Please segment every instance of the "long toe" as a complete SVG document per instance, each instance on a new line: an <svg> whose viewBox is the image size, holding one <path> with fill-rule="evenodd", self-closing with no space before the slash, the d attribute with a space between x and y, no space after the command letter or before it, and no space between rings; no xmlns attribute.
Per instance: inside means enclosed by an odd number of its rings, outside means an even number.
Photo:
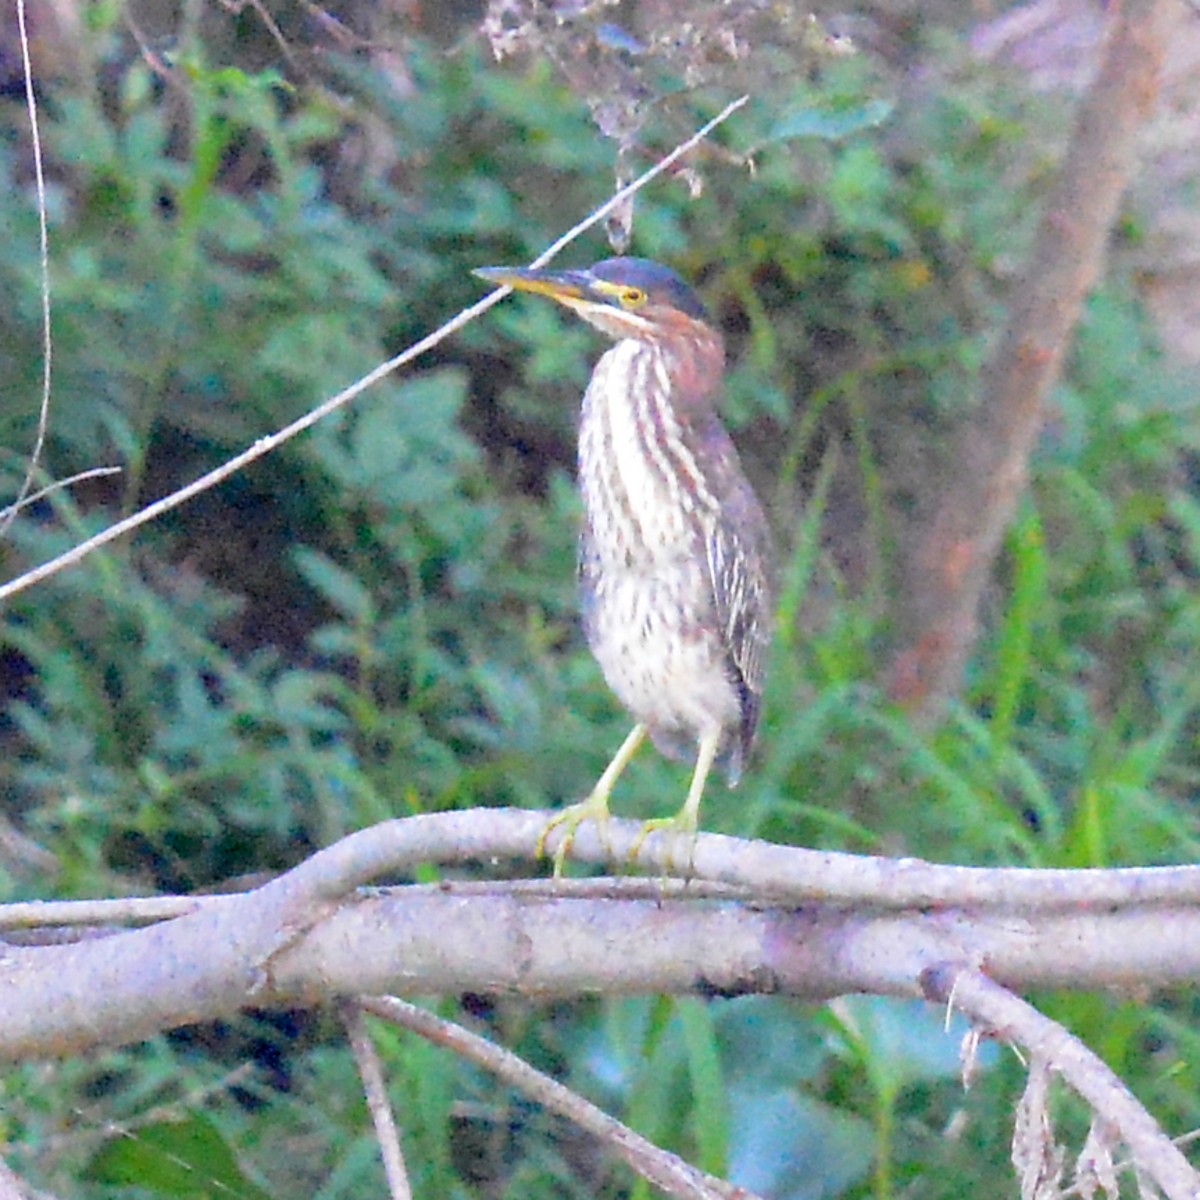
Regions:
<svg viewBox="0 0 1200 1200"><path fill-rule="evenodd" d="M578 828L587 820L595 820L602 831L608 820L607 800L594 794L586 800L568 807L557 814L550 820L540 835L535 847L535 856L542 857L547 856L547 840L554 831L561 829L563 834L553 852L554 878L561 877Z"/></svg>
<svg viewBox="0 0 1200 1200"><path fill-rule="evenodd" d="M647 838L656 833L661 833L668 840L664 862L664 873L691 873L697 833L697 826L694 814L686 806L673 817L653 819L644 823L630 851L629 860L635 863ZM679 854L682 849L684 856L680 859Z"/></svg>

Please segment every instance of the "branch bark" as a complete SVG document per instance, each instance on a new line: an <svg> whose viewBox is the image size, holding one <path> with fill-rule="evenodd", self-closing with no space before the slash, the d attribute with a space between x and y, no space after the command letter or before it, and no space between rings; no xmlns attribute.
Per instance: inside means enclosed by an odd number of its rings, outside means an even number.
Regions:
<svg viewBox="0 0 1200 1200"><path fill-rule="evenodd" d="M1166 1139L1147 1113L1087 1048L1005 989L1018 986L1149 986L1200 979L1200 870L1193 868L1062 872L975 870L798 850L703 834L695 841L691 880L521 881L362 889L366 881L432 861L472 863L530 856L547 813L482 810L392 821L352 835L252 893L190 900L191 910L152 926L61 945L5 945L0 966L6 1020L0 1024L0 1057L19 1059L63 1055L142 1038L176 1025L228 1016L247 1006L315 1005L353 994L481 992L553 996L588 992L723 995L772 992L818 1000L857 991L951 1001L979 1022L1028 1047L1040 1071L1062 1073L1098 1113L1094 1130L1112 1128L1171 1199L1200 1196L1200 1180L1179 1153L1145 1162ZM624 864L641 825L612 820L602 832L587 824L577 834L571 855ZM621 1143L621 1152L643 1172L665 1171L677 1193L710 1197L721 1188L647 1149ZM678 854L671 838L649 839L642 855L659 872ZM370 1001L370 1009L398 1019L398 1001Z"/></svg>
<svg viewBox="0 0 1200 1200"><path fill-rule="evenodd" d="M1041 427L1044 402L1056 380L1086 295L1101 272L1107 240L1135 162L1137 134L1155 102L1163 57L1177 10L1176 0L1120 0L1108 6L1111 18L1099 73L1080 106L1066 161L1044 212L1032 257L1012 302L1008 322L983 375L978 412L963 428L951 458L955 468L907 574L903 612L910 629L891 668L892 693L923 716L936 716L960 685L963 669L975 641L979 604L1005 531L1026 484L1029 458Z"/></svg>
<svg viewBox="0 0 1200 1200"><path fill-rule="evenodd" d="M971 962L1006 986L1151 986L1200 979L1200 868L1051 872L965 869L794 849L701 834L693 856L694 881L530 881L357 891L361 884L432 861L468 863L529 856L548 815L537 812L482 810L395 820L354 834L251 893L192 900L193 912L155 925L64 946L6 946L0 964L6 1019L0 1026L0 1057L66 1056L104 1044L135 1041L179 1024L231 1015L242 1007L324 1003L337 996L363 993L516 992L530 995L775 992L817 999L852 991L919 996L921 972L939 961ZM578 831L572 855L624 865L640 823L612 820L604 836L587 824ZM673 847L652 837L642 853L647 869L660 872Z"/></svg>

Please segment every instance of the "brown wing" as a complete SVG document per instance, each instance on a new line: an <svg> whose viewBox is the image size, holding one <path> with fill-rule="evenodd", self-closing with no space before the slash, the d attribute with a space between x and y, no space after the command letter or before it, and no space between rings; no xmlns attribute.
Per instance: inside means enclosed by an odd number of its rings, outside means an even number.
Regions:
<svg viewBox="0 0 1200 1200"><path fill-rule="evenodd" d="M704 469L709 488L719 504L706 541L705 551L719 631L728 654L731 671L741 690L741 734L729 757L730 783L734 783L754 740L765 681L766 658L771 637L775 602L774 555L767 521L761 505L744 474L734 446L721 426L718 433L710 428L704 441Z"/></svg>

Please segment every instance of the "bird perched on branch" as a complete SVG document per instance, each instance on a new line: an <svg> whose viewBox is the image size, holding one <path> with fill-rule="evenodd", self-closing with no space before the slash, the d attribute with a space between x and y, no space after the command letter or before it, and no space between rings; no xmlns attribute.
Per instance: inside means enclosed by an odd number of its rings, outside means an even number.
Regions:
<svg viewBox="0 0 1200 1200"><path fill-rule="evenodd" d="M687 798L675 817L646 823L637 844L654 829L673 829L694 836L705 781L713 764L725 766L731 787L737 782L753 742L760 712L773 605L773 558L767 521L716 410L724 371L724 344L694 292L671 270L647 259L611 258L582 271L489 267L474 272L489 282L553 298L616 342L598 361L583 399L577 464L585 514L578 560L586 638L610 686L637 722L586 800L559 812L538 841L539 854L553 829L565 829L554 857L559 874L576 829L586 819L606 820L610 791L648 734L664 755L695 762Z"/></svg>

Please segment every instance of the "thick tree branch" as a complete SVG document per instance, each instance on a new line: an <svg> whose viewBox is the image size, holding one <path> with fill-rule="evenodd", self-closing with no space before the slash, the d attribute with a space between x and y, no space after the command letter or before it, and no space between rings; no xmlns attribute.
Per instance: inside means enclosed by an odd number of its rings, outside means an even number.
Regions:
<svg viewBox="0 0 1200 1200"><path fill-rule="evenodd" d="M1008 991L1007 986L1150 985L1200 979L1200 908L1195 871L1091 872L973 871L796 850L701 834L691 856L698 881L645 880L527 881L361 889L366 881L432 861L480 862L528 855L547 814L483 811L392 821L351 836L252 893L196 900L193 911L148 927L63 945L6 947L0 965L6 1020L0 1024L0 1057L56 1056L141 1037L184 1023L227 1016L246 1006L316 1005L350 994L480 992L551 995L588 993L778 993L817 999L857 992L949 999L979 1022L1029 1047L1039 1065L1061 1072L1099 1114L1094 1131L1113 1127L1141 1167L1164 1138L1151 1119L1091 1053ZM613 1144L648 1178L664 1171L678 1194L711 1199L721 1186L621 1136ZM640 828L636 822L612 821L604 834L585 826L575 840L574 855L623 860ZM1171 1199L1200 1196L1185 1159L1155 1157L1151 1175ZM679 848L650 841L646 855L658 870ZM760 868L784 899L753 886ZM958 906L927 900L954 892L969 899ZM391 999L380 1003L395 1020L407 1007ZM1037 901L1023 909L1024 891Z"/></svg>
<svg viewBox="0 0 1200 1200"><path fill-rule="evenodd" d="M742 887L757 897L781 902L814 900L864 904L877 908L927 908L944 904L1029 912L1036 909L1200 902L1200 866L1110 869L997 869L936 865L912 858L899 859L826 852L711 834L699 834L690 855L689 879ZM428 864L490 863L501 858L527 862L550 814L524 810L478 809L388 821L349 836L318 853L268 887L289 887L295 903L314 903L339 898L354 887ZM589 822L579 829L569 859L625 870L642 827L638 821L611 819L602 832ZM643 842L636 864L654 878L678 869L679 846L661 835ZM553 833L546 848L552 854L558 839Z"/></svg>
<svg viewBox="0 0 1200 1200"><path fill-rule="evenodd" d="M616 880L525 880L510 885L530 895L656 897L675 893L729 899L748 897L781 903L816 901L867 905L878 910L959 906L981 911L1031 913L1036 911L1200 904L1200 865L1090 869L986 868L934 864L914 858L892 858L820 851L701 832L691 848L687 881L666 879L680 847L658 835L641 843L637 863L648 877ZM338 899L357 887L387 877L406 876L427 863L454 865L529 860L550 813L515 809L475 809L386 821L347 836L261 889L264 895L299 908ZM0 906L0 930L43 930L53 926L145 923L243 904L243 895L228 895L18 903ZM579 828L568 858L624 871L643 827L639 822L612 818L601 832L590 821ZM558 835L551 835L547 849L553 853Z"/></svg>
<svg viewBox="0 0 1200 1200"><path fill-rule="evenodd" d="M179 1024L229 1015L248 1005L318 1004L340 995L369 993L517 992L531 995L779 992L816 999L854 991L917 996L923 970L943 961L976 963L1004 985L1087 987L1165 984L1200 979L1200 871L1177 868L1128 872L1047 872L1056 886L1039 888L1040 872L971 870L822 853L699 835L693 870L741 884L750 903L705 897L710 885L651 881L521 882L355 891L359 884L430 861L487 861L529 854L547 814L485 810L392 821L350 836L252 893L206 899L191 913L153 926L63 946L6 946L0 965L6 1020L0 1026L0 1055L10 1058L72 1054L99 1044L134 1041ZM611 852L588 825L579 830L573 853L622 861L641 826L613 820L607 834ZM752 886L761 869L769 886Z"/></svg>
<svg viewBox="0 0 1200 1200"><path fill-rule="evenodd" d="M1101 271L1106 243L1134 164L1137 134L1153 106L1169 32L1179 11L1175 0L1121 0L1108 6L1111 18L1100 71L1080 106L1066 161L1046 207L1025 276L1014 295L1007 324L984 373L978 412L964 427L951 460L955 467L907 574L905 617L911 624L906 643L893 666L891 687L896 695L927 715L935 715L959 686L964 665L974 643L979 604L1004 533L1026 484L1028 461L1041 426L1044 401L1055 381L1086 296Z"/></svg>

